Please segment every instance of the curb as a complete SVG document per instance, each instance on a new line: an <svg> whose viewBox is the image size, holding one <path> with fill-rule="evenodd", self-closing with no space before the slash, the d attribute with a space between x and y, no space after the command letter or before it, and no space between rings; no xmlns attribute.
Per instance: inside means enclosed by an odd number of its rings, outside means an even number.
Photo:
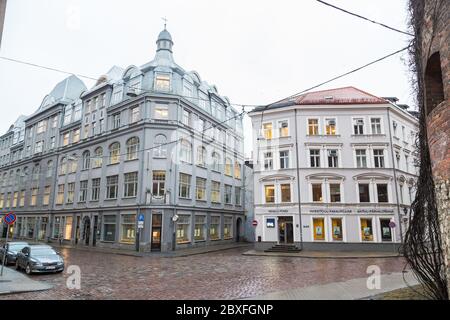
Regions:
<svg viewBox="0 0 450 320"><path fill-rule="evenodd" d="M271 257L286 257L297 258L318 259L364 259L385 258L395 258L404 257L401 255L390 255L368 256L321 256L299 255L295 255L277 254L273 254L253 253L245 252L241 255L250 256Z"/></svg>

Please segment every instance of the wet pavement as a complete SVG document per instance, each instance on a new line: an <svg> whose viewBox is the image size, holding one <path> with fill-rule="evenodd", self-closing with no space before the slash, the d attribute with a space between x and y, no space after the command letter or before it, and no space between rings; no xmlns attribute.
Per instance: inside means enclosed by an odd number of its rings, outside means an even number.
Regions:
<svg viewBox="0 0 450 320"><path fill-rule="evenodd" d="M0 296L0 300L7 299L207 299L238 299L259 296L268 293L342 281L369 276L366 272L368 266L373 265L379 266L383 274L402 271L405 265L405 259L399 258L319 259L291 257L247 256L241 254L249 249L245 247L184 257L167 258L154 256L150 257L138 257L73 249L62 249L61 253L64 257L67 266L78 265L81 271L81 289L68 289L66 283L70 275L66 272L58 274L32 275L32 279L52 284L54 288L47 291Z"/></svg>

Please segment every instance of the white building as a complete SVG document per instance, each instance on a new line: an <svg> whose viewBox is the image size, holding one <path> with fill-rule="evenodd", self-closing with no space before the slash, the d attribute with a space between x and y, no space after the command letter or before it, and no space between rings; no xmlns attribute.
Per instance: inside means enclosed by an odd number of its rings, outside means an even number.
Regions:
<svg viewBox="0 0 450 320"><path fill-rule="evenodd" d="M255 219L258 223L255 232L257 249L268 249L277 244L295 244L298 248L324 250L393 250L403 239L406 227L408 209L414 197L417 169L414 165L414 144L418 123L412 112L407 112L407 106L396 104L396 98L380 98L352 87L335 89L308 93L284 102L264 107L259 107L250 112L254 133L254 177Z"/></svg>

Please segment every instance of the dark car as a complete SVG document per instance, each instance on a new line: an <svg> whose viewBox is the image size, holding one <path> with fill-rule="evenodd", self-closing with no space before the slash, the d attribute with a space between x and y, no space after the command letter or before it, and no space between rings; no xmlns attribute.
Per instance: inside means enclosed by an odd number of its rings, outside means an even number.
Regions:
<svg viewBox="0 0 450 320"><path fill-rule="evenodd" d="M15 264L17 255L17 253L21 251L24 247L28 246L28 242L9 242L5 244L0 248L0 265L3 261L5 250L6 252L5 265L11 264Z"/></svg>
<svg viewBox="0 0 450 320"><path fill-rule="evenodd" d="M52 272L62 272L64 269L64 261L62 257L51 247L46 245L30 245L25 247L17 254L16 267L17 270L24 269L27 274L37 273Z"/></svg>

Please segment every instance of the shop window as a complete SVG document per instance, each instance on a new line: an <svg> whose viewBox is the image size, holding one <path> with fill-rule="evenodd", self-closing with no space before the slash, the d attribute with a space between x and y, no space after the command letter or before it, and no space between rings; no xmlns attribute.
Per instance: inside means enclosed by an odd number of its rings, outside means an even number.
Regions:
<svg viewBox="0 0 450 320"><path fill-rule="evenodd" d="M134 214L123 214L125 215L121 215L121 242L128 243L134 243L135 239L135 231L136 215Z"/></svg>
<svg viewBox="0 0 450 320"><path fill-rule="evenodd" d="M180 244L181 243L185 243L190 242L190 218L192 218L188 215L180 215L178 221L177 220L176 235L176 242Z"/></svg>
<svg viewBox="0 0 450 320"><path fill-rule="evenodd" d="M230 217L225 216L224 219L224 239L231 239L233 236L232 232L233 222L232 224L233 219L234 218Z"/></svg>
<svg viewBox="0 0 450 320"><path fill-rule="evenodd" d="M194 239L196 241L202 241L206 240L206 216L195 216L195 220Z"/></svg>
<svg viewBox="0 0 450 320"><path fill-rule="evenodd" d="M333 241L341 241L343 240L343 236L342 219L340 218L333 218L331 219L332 229L332 237Z"/></svg>
<svg viewBox="0 0 450 320"><path fill-rule="evenodd" d="M72 238L72 231L73 221L73 217L69 216L67 218L66 216L65 222L64 239L67 240L71 240Z"/></svg>
<svg viewBox="0 0 450 320"><path fill-rule="evenodd" d="M362 217L360 221L361 225L361 235L362 241L372 241L374 240L373 236L372 219L363 218Z"/></svg>
<svg viewBox="0 0 450 320"><path fill-rule="evenodd" d="M103 241L113 242L115 241L116 227L116 216L114 215L107 215L103 216Z"/></svg>
<svg viewBox="0 0 450 320"><path fill-rule="evenodd" d="M211 216L210 229L210 239L213 240L219 240L220 238L220 217L218 216Z"/></svg>
<svg viewBox="0 0 450 320"><path fill-rule="evenodd" d="M390 219L380 219L381 237L383 242L384 241L392 241L392 231L389 225L390 223Z"/></svg>
<svg viewBox="0 0 450 320"><path fill-rule="evenodd" d="M314 240L325 240L324 220L324 219L325 218L315 218L313 219L314 235Z"/></svg>

